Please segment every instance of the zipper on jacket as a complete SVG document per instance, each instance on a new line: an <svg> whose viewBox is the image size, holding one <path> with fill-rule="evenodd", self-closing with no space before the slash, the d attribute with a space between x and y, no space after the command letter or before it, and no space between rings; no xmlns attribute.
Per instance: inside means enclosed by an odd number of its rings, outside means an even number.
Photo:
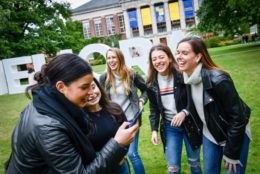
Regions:
<svg viewBox="0 0 260 174"><path fill-rule="evenodd" d="M222 121L228 125L229 125L227 121L220 115L219 116Z"/></svg>
<svg viewBox="0 0 260 174"><path fill-rule="evenodd" d="M198 133L200 133L201 129L199 127L192 114L190 112L191 118L192 118L194 122L196 127L197 127Z"/></svg>
<svg viewBox="0 0 260 174"><path fill-rule="evenodd" d="M216 120L214 116L213 119L220 130L227 139L227 136L223 129L221 127Z"/></svg>

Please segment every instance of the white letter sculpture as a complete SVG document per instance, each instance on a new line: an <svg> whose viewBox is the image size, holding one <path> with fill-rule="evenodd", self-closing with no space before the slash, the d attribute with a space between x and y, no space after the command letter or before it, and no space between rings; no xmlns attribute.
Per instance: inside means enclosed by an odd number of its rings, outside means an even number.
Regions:
<svg viewBox="0 0 260 174"><path fill-rule="evenodd" d="M152 44L148 39L140 38L134 38L132 39L131 39L119 41L120 48L123 53L125 57L126 64L130 67L135 66L137 65L144 73L146 76L148 73L148 66L149 52L152 46Z"/></svg>
<svg viewBox="0 0 260 174"><path fill-rule="evenodd" d="M28 78L29 74L28 74L27 70L22 71L18 71L17 66L18 65L20 65L32 63L34 64L35 71L39 71L42 65L45 64L45 59L43 54L39 54L37 55L20 57L16 58L6 59L3 60L3 63L5 71L6 79L9 91L9 94L13 94L20 93L24 92L26 87L32 84L24 84L26 85L20 84L20 80Z"/></svg>

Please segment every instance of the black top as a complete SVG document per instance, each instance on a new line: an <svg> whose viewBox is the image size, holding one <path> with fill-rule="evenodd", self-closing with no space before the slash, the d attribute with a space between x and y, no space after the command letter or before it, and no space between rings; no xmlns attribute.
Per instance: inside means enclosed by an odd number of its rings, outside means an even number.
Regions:
<svg viewBox="0 0 260 174"><path fill-rule="evenodd" d="M89 139L94 147L94 148L96 151L100 151L109 140L112 137L114 137L118 129L122 123L123 122L117 122L104 108L99 111L95 112L88 112L92 124L94 124L94 131L91 132L89 136Z"/></svg>

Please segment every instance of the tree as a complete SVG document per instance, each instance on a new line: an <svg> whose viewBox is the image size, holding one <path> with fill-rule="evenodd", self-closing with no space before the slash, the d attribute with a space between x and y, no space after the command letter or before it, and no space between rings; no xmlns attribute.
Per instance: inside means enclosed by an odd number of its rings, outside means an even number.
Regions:
<svg viewBox="0 0 260 174"><path fill-rule="evenodd" d="M79 21L73 21L70 19L68 20L67 20L64 26L61 30L60 33L60 37L61 35L60 41L58 45L59 49L72 49L74 53L79 53L79 52L87 43L88 42L84 39L83 32L82 23Z"/></svg>
<svg viewBox="0 0 260 174"><path fill-rule="evenodd" d="M249 31L250 26L256 24L260 24L260 5L259 1L251 0L203 0L201 5L198 11L197 10L197 15L199 19L198 29L202 32L207 32L222 33L233 36L236 34L242 34Z"/></svg>
<svg viewBox="0 0 260 174"><path fill-rule="evenodd" d="M59 47L64 40L66 40L62 34L63 30L67 27L65 21L71 17L70 5L67 3L62 3L52 2L52 0L0 0L0 59L34 54L43 52L49 54L54 54L60 49Z"/></svg>

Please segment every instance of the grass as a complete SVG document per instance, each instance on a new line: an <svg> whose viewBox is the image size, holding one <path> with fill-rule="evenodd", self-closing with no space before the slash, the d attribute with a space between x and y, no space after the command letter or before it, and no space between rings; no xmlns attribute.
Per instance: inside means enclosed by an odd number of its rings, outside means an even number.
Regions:
<svg viewBox="0 0 260 174"><path fill-rule="evenodd" d="M4 173L3 170L3 164L8 158L10 153L11 147L10 143L11 137L12 132L17 121L20 113L29 101L25 96L24 94L19 94L17 95L4 95L0 96L0 114L1 118L0 121L0 173Z"/></svg>
<svg viewBox="0 0 260 174"><path fill-rule="evenodd" d="M258 163L260 159L260 153L259 149L260 141L260 101L259 97L260 89L260 44L255 44L239 45L208 49L215 62L226 70L226 71L230 73L235 83L238 93L251 108L252 112L250 120L252 131L252 137L253 141L251 141L247 169L247 174L253 174L260 170ZM6 95L0 96L0 145L0 173L4 173L3 168L4 161L8 159L11 149L10 142L12 131L19 117L20 112L29 101L23 94L19 94L15 95ZM143 116L143 124L141 128L139 143L139 152L142 158L147 174L160 174L167 173L167 167L163 150L162 145L158 146L153 146L150 140L151 133L148 116L149 116L149 111L148 104L146 104ZM182 168L182 174L186 174L190 173L187 162L186 153L183 149ZM104 64L92 68L98 73L103 72L105 68Z"/></svg>

